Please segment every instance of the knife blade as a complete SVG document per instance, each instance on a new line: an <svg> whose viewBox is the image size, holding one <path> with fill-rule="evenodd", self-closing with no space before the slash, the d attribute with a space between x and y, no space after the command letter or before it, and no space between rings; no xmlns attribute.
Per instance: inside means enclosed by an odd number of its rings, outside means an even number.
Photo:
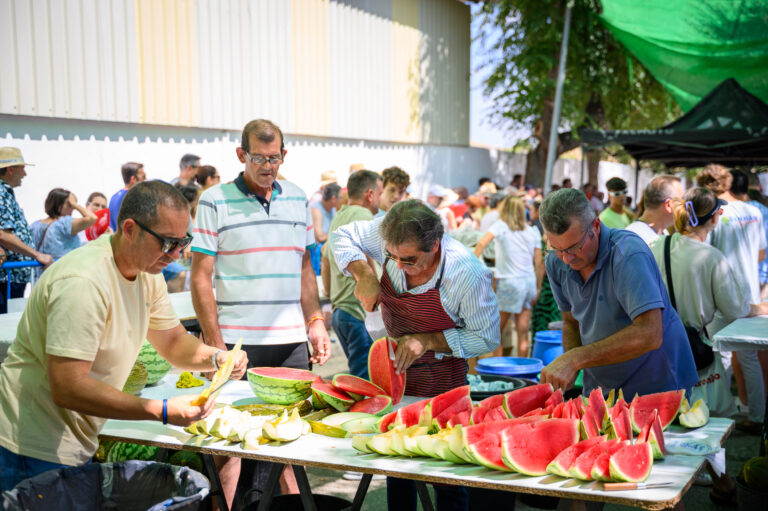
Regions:
<svg viewBox="0 0 768 511"><path fill-rule="evenodd" d="M671 482L655 483L645 483L641 482L639 483L631 482L611 483L605 482L607 483L603 483L603 489L607 491L634 490L655 488L669 486L673 484Z"/></svg>
<svg viewBox="0 0 768 511"><path fill-rule="evenodd" d="M390 360L395 361L395 353L392 344L395 340L389 337L388 336L387 340L389 355Z"/></svg>

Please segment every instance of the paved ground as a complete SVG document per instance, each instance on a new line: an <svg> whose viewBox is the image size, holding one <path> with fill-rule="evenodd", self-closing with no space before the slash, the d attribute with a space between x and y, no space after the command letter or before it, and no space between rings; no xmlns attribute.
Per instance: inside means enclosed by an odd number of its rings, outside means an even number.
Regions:
<svg viewBox="0 0 768 511"><path fill-rule="evenodd" d="M314 492L344 497L351 501L354 497L358 482L354 481L347 481L341 478L342 473L324 469L309 468L308 472L311 484ZM759 437L746 435L737 431L726 441L726 459L728 472L734 479L744 461L758 454L759 444ZM686 509L690 511L704 511L724 509L713 504L709 498L709 487L693 486L683 499ZM381 511L386 510L386 496L385 481L372 481L362 509L368 511ZM332 346L332 358L325 366L314 368L314 372L324 377L329 377L340 372L348 372L345 356L338 342L334 342ZM529 510L548 509L531 503L521 502L519 498L515 509L525 511ZM633 508L616 505L607 505L605 511L619 511Z"/></svg>

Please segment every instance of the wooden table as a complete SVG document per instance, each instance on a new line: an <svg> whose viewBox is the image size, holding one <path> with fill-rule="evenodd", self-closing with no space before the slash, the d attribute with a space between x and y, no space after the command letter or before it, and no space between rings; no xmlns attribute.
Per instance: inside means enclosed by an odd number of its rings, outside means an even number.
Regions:
<svg viewBox="0 0 768 511"><path fill-rule="evenodd" d="M474 465L458 465L436 459L393 457L359 453L351 447L351 439L340 439L311 434L290 443L277 446L265 445L254 451L245 451L238 445L229 445L224 441L209 437L203 441L184 432L182 428L163 425L157 422L108 420L102 432L101 438L202 453L208 467L212 467L212 461L208 455L234 456L278 463L268 482L268 493L276 483L283 465L293 465L306 509L312 509L311 492L303 466L321 467L341 471L352 470L364 473L353 504L353 509L360 509L373 473L414 480L422 483L437 483L469 486L607 503L617 503L651 510L672 508L692 484L693 478L705 461L704 456L668 455L663 461L655 462L648 482L673 482L670 487L633 491L605 492L600 482L583 482L550 475L535 477L497 471ZM705 427L684 434L700 438L715 438L721 445L733 429L733 420L714 418ZM148 398L162 398L180 394L199 393L202 387L195 389L176 389L174 385L176 376L169 375L158 385L145 389L141 395ZM224 388L217 401L230 403L238 399L254 396L246 382L232 381ZM212 494L220 488L216 472L214 468L208 475L212 480ZM426 509L431 509L431 503L425 503L423 495L422 502ZM416 398L405 399L403 404L414 402ZM683 428L669 430L683 433ZM264 492L262 503L269 496Z"/></svg>

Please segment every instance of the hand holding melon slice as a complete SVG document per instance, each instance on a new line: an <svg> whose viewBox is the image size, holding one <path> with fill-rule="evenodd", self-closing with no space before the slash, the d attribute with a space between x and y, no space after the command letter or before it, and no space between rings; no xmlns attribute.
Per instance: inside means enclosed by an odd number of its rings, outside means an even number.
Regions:
<svg viewBox="0 0 768 511"><path fill-rule="evenodd" d="M194 406L200 406L205 404L208 399L215 399L223 386L229 380L235 365L235 361L241 352L242 337L233 349L227 353L227 359L219 368L214 375L210 386L205 389L198 397L192 400L190 404Z"/></svg>

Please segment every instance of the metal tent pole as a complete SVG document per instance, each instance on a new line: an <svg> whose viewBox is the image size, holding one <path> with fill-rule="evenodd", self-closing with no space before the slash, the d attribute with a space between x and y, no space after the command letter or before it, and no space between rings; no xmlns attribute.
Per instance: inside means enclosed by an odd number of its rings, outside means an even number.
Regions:
<svg viewBox="0 0 768 511"><path fill-rule="evenodd" d="M557 140L561 109L562 97L566 68L567 50L570 30L571 16L571 6L567 3L565 12L564 29L557 75L555 103L553 112L546 166L544 189L545 194L551 190L553 168L556 156Z"/></svg>

